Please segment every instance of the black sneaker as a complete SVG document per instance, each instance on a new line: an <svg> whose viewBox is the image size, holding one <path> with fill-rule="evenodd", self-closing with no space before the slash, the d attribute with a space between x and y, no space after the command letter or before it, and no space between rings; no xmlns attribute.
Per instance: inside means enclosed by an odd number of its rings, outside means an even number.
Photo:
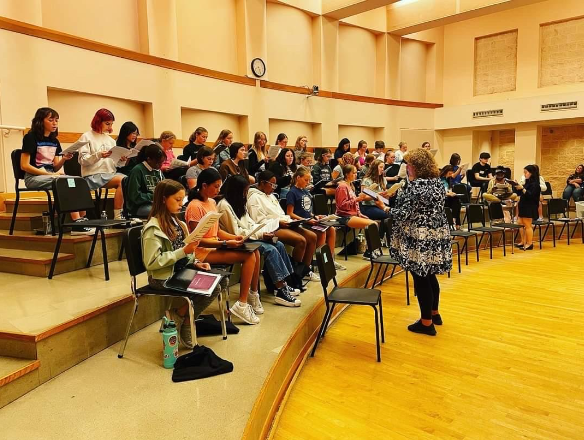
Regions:
<svg viewBox="0 0 584 440"><path fill-rule="evenodd" d="M82 217L76 220L75 223L81 225L79 226L73 226L71 231L71 235L94 235L96 230L93 228L82 226L84 222L88 221L87 219Z"/></svg>
<svg viewBox="0 0 584 440"><path fill-rule="evenodd" d="M429 326L426 326L422 324L421 320L419 320L415 322L415 323L408 326L408 330L412 332L417 333L425 334L431 336L436 336L437 333L433 323Z"/></svg>
<svg viewBox="0 0 584 440"><path fill-rule="evenodd" d="M438 325L442 325L443 323L442 319L440 314L434 314L436 315L432 315L432 320L433 324Z"/></svg>
<svg viewBox="0 0 584 440"><path fill-rule="evenodd" d="M290 295L286 288L281 288L276 290L275 303L281 305L288 307L297 307L301 306L301 300Z"/></svg>

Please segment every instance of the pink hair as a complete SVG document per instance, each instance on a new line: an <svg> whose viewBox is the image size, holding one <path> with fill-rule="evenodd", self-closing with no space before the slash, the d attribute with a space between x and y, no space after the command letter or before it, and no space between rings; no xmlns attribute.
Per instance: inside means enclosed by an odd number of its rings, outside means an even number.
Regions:
<svg viewBox="0 0 584 440"><path fill-rule="evenodd" d="M91 127L93 131L100 133L101 131L101 124L106 121L115 121L115 118L112 112L108 109L102 108L97 111L91 122Z"/></svg>

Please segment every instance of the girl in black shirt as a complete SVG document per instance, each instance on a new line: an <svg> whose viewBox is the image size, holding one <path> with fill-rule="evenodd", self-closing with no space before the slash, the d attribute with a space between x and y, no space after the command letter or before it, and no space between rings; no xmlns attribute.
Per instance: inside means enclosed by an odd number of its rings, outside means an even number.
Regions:
<svg viewBox="0 0 584 440"><path fill-rule="evenodd" d="M524 174L526 181L524 186L518 184L514 186L515 191L520 197L518 208L518 224L524 225L524 229L520 229L521 237L521 243L514 245L523 250L533 250L533 245L532 241L533 235L532 220L538 218L538 211L541 189L539 183L539 172L536 166L532 165L527 165L524 169Z"/></svg>

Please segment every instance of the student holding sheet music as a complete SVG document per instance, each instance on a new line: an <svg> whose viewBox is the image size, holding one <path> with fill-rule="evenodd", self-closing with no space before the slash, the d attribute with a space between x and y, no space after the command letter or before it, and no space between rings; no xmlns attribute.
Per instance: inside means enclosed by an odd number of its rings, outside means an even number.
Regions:
<svg viewBox="0 0 584 440"><path fill-rule="evenodd" d="M264 132L259 131L255 133L253 143L249 151L248 155L248 159L249 173L255 177L257 173L265 170L267 165L271 158L267 155L267 147L266 149L267 138Z"/></svg>
<svg viewBox="0 0 584 440"><path fill-rule="evenodd" d="M246 146L239 142L232 143L229 148L230 159L223 162L219 169L219 173L224 181L227 177L237 175L242 175L252 183L255 183L255 177L250 176L244 165L244 162L247 156L247 151Z"/></svg>
<svg viewBox="0 0 584 440"><path fill-rule="evenodd" d="M368 188L374 192L383 194L387 189L384 170L384 163L380 160L375 160L371 165L367 173L362 181L362 188ZM380 235L383 236L383 220L390 218L388 213L390 208L381 201L370 196L366 196L360 206L362 213L370 219L381 221Z"/></svg>
<svg viewBox="0 0 584 440"><path fill-rule="evenodd" d="M285 198L288 191L289 191L292 178L297 167L294 154L292 150L288 148L282 148L275 161L271 162L268 169L273 172L276 177L280 198Z"/></svg>
<svg viewBox="0 0 584 440"><path fill-rule="evenodd" d="M385 155L385 171L386 181L389 183L395 183L400 181L399 172L401 166L395 163L395 152L389 150Z"/></svg>
<svg viewBox="0 0 584 440"><path fill-rule="evenodd" d="M160 145L155 142L142 148L137 158L139 163L131 171L127 181L127 196L126 205L131 216L141 218L148 218L152 205L154 190L159 182L165 179L160 169L166 157Z"/></svg>
<svg viewBox="0 0 584 440"><path fill-rule="evenodd" d="M343 165L340 161L340 158L344 156L346 153L350 153L350 140L347 138L343 138L339 143L334 153L334 157L331 160L331 166L334 170L338 164Z"/></svg>
<svg viewBox="0 0 584 440"><path fill-rule="evenodd" d="M79 141L88 143L79 149L79 162L81 166L81 173L92 190L103 188L111 188L115 189L114 203L114 219L118 220L122 218L123 199L122 180L127 176L117 172L116 164L110 157L112 154L112 148L116 146L115 140L108 135L113 131L113 124L115 120L113 113L104 108L97 111L91 123L92 130L85 133L80 137Z"/></svg>
<svg viewBox="0 0 584 440"><path fill-rule="evenodd" d="M181 177L185 175L188 167L196 164L196 160L188 162L178 160L175 156L173 150L173 146L177 136L172 131L163 131L160 136L159 142L165 152L166 158L161 168L165 178L179 181Z"/></svg>
<svg viewBox="0 0 584 440"><path fill-rule="evenodd" d="M354 155L354 164L357 168L359 170L365 165L365 161L367 154L367 149L368 145L366 141L365 140L361 140L358 142L358 146L357 151Z"/></svg>
<svg viewBox="0 0 584 440"><path fill-rule="evenodd" d="M440 171L440 179L444 186L446 193L445 206L451 208L452 214L456 229L459 230L461 226L461 208L462 206L457 194L452 191L453 173L453 167L450 165L445 165ZM511 192L511 186L510 189Z"/></svg>
<svg viewBox="0 0 584 440"><path fill-rule="evenodd" d="M332 180L343 179L343 167L346 165L354 165L354 157L352 153L349 152L344 154L341 158L338 159L338 163L335 167L332 172Z"/></svg>
<svg viewBox="0 0 584 440"><path fill-rule="evenodd" d="M44 107L37 110L31 122L31 128L23 138L20 167L25 174L24 182L27 188L40 190L51 189L53 180L60 177L69 177L59 173L65 162L73 157L73 153L62 154L62 149L58 137L58 129L59 115L57 111L52 108ZM95 234L95 229L79 226L72 229L72 235L91 235ZM87 221L84 217L85 212L72 212L70 217L76 222Z"/></svg>
<svg viewBox="0 0 584 440"><path fill-rule="evenodd" d="M306 136L305 135L301 135L297 137L294 150L295 151L307 152L307 146L308 140Z"/></svg>
<svg viewBox="0 0 584 440"><path fill-rule="evenodd" d="M137 139L140 133L138 127L133 122L129 121L122 124L118 137L116 141L116 146L123 147L129 150L135 147ZM127 176L129 176L131 170L139 163L136 157L132 157L123 162L121 159L117 166L117 171Z"/></svg>
<svg viewBox="0 0 584 440"><path fill-rule="evenodd" d="M189 189L190 190L196 186L197 179L199 174L205 169L210 168L214 164L216 156L212 148L205 146L198 150L197 155L197 164L189 168L186 173L186 177Z"/></svg>
<svg viewBox="0 0 584 440"><path fill-rule="evenodd" d="M229 148L233 141L233 133L227 129L223 129L220 133L212 148L215 153L215 161L213 166L218 169L223 162L230 159L230 155ZM217 155L217 150L219 152Z"/></svg>
<svg viewBox="0 0 584 440"><path fill-rule="evenodd" d="M189 143L183 149L183 154L181 155L181 159L190 163L190 166L193 166L196 162L196 157L198 150L204 146L207 140L208 136L208 131L203 127L199 127L189 136Z"/></svg>
<svg viewBox="0 0 584 440"><path fill-rule="evenodd" d="M210 270L210 264L196 261L195 252L198 242L184 243L188 233L186 224L178 219L178 213L180 212L185 194L185 188L179 183L172 180L163 180L155 187L152 210L142 232L142 254L143 262L148 274L148 282L150 287L157 290L166 290L165 283L174 273L183 269L188 265L194 264L195 268L202 270ZM188 317L188 303L177 309L171 309L166 312L168 319L175 321L180 340L187 348L193 348L189 320L197 318L217 296L221 292L218 284L210 296L193 294L194 316ZM221 283L226 284L226 280Z"/></svg>
<svg viewBox="0 0 584 440"><path fill-rule="evenodd" d="M308 273L316 247L316 235L313 231L300 227L300 222L293 222L291 217L283 211L278 199L273 195L277 188L276 177L270 170L264 170L258 176L258 181L257 188L250 188L248 193L247 210L253 221L257 223L269 222L271 220L275 220L279 221L278 228L274 230L274 234L280 240L293 248L292 257L295 266L304 272Z"/></svg>
<svg viewBox="0 0 584 440"><path fill-rule="evenodd" d="M256 315L262 311L258 290L259 282L260 256L258 251L249 252L242 249L244 236L231 234L219 229L218 224L214 224L206 233L196 250L196 256L199 260L214 264L241 264L240 293L239 298L229 310L232 314L248 324L258 324L260 320ZM189 202L185 216L190 231L194 230L201 219L209 212L218 212L214 198L218 196L222 183L221 177L217 170L211 167L201 172L197 180L197 185L189 193Z"/></svg>
<svg viewBox="0 0 584 440"><path fill-rule="evenodd" d="M296 171L293 177L293 184L286 198L287 206L287 214L292 218L296 220L304 220L306 224L302 227L309 229L316 234L316 247L320 247L326 242L330 249L334 249L336 245L336 229L319 223L324 216L315 216L313 213L313 196L306 188L310 181L310 174L309 170L303 167L299 167ZM344 266L335 261L334 263L336 270L347 270Z"/></svg>
<svg viewBox="0 0 584 440"><path fill-rule="evenodd" d="M286 279L294 272L284 244L278 241L273 242L274 233L272 231L277 228L278 220L274 219L259 224L253 221L247 212L246 205L248 192L250 184L243 176L233 176L227 180L221 189L222 200L217 205L218 211L224 213L220 220L220 226L223 231L235 235L243 235L260 244L259 252L264 258L264 280L267 288L272 291L275 286L275 303L287 307L300 307L301 301L294 296L300 295L300 290L296 290L286 284ZM258 297L257 304L254 308L257 315L263 313L263 308Z"/></svg>

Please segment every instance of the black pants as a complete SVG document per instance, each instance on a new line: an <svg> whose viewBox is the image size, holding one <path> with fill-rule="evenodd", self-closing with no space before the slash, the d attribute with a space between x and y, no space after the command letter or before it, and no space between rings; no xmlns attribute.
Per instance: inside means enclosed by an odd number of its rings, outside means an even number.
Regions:
<svg viewBox="0 0 584 440"><path fill-rule="evenodd" d="M418 301L422 319L426 319L428 320L432 319L432 310L438 310L440 289L436 274L430 274L424 277L412 273L414 281L414 288Z"/></svg>

